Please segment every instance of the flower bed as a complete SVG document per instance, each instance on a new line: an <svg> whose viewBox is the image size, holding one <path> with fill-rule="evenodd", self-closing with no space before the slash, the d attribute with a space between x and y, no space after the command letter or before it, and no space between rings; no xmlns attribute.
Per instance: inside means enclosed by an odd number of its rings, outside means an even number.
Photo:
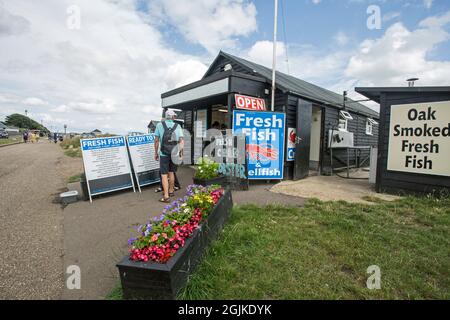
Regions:
<svg viewBox="0 0 450 320"><path fill-rule="evenodd" d="M186 196L165 207L163 214L144 225L139 227L139 237L130 239L130 254L123 258L117 265L119 271L124 299L175 299L179 290L185 286L191 273L195 270L210 242L214 240L222 229L231 212L232 206L232 199L230 191L217 186L204 187L196 185L188 187Z"/></svg>
<svg viewBox="0 0 450 320"><path fill-rule="evenodd" d="M186 238L192 235L193 231L197 229L202 219L206 217L217 203L224 193L224 189L217 185L213 185L205 187L198 185L190 185L187 189L186 196L177 200L166 206L162 214L146 224L138 227L141 236L135 238L131 238L128 242L131 247L130 252L130 259L134 261L153 261L161 263L167 262L176 252L179 248L184 246Z"/></svg>

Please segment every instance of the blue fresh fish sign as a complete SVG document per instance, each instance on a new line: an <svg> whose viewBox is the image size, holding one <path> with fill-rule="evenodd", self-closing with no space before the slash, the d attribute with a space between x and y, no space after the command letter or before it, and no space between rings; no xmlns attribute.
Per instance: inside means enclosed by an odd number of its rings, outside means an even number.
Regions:
<svg viewBox="0 0 450 320"><path fill-rule="evenodd" d="M285 140L284 134L285 130L285 113L268 112L248 111L234 110L233 115L233 134L245 134L247 138L247 150L246 150L248 165L248 178L253 180L262 179L266 180L275 179L283 179Z"/></svg>

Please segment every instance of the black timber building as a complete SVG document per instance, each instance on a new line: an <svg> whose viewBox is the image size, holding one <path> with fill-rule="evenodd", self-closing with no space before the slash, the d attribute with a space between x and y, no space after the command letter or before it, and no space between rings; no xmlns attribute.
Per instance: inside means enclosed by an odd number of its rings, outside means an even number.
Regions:
<svg viewBox="0 0 450 320"><path fill-rule="evenodd" d="M441 151L444 155L437 156L441 162L443 162L446 168L446 175L427 174L414 172L408 172L408 170L389 170L388 163L390 139L392 139L392 131L390 133L392 109L400 105L421 105L426 108L434 103L447 102L445 106L447 112L444 116L444 124L450 129L450 86L441 86L439 87L365 87L355 88L355 91L380 104L380 119L379 144L377 160L376 185L377 192L385 192L397 194L405 194L427 193L448 195L450 188L450 160L443 151L450 149L450 137L446 135L444 143L440 145ZM435 120L427 121L419 121L420 125L427 122L431 126ZM417 137L406 137L405 139L417 140ZM415 121L408 121L407 123L413 126ZM436 137L430 137L429 140L436 140ZM422 152L414 152L419 155Z"/></svg>
<svg viewBox="0 0 450 320"><path fill-rule="evenodd" d="M285 161L284 178L289 179L300 179L306 177L312 169L320 174L327 174L331 172L330 163L330 152L328 144L329 131L339 129L354 133L354 146L377 146L379 113L359 103L347 100L345 105L343 96L292 76L276 71L276 89L274 111L286 113L286 128L297 128L298 143L296 147L296 159L292 162ZM267 110L271 110L271 92L272 70L263 66L221 51L212 63L202 79L162 94L163 117L168 108L181 110L178 116L184 120L185 129L193 133L194 129L194 121L206 110L206 127L210 129L213 123L219 122L222 128L232 128L232 113L235 106L234 95L239 94L265 99ZM333 151L333 168L346 166L347 156L347 151L338 149ZM346 120L341 111L347 111L351 119ZM369 151L365 150L362 156L368 158ZM350 160L353 164L357 158L352 155Z"/></svg>

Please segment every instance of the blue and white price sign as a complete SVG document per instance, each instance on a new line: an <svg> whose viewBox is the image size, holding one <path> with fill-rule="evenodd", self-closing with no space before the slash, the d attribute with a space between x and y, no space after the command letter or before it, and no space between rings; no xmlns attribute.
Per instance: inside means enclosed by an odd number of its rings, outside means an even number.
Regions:
<svg viewBox="0 0 450 320"><path fill-rule="evenodd" d="M160 181L159 172L159 162L155 160L154 154L155 156L154 143L155 139L153 134L148 134L144 135L128 136L127 140L129 152L137 183L140 192L140 187L158 182Z"/></svg>
<svg viewBox="0 0 450 320"><path fill-rule="evenodd" d="M105 137L90 139L81 139L80 141L86 178L91 202L92 202L92 195L96 195L128 188L134 188L134 182L132 178L130 164L125 139L123 136L116 136L114 137Z"/></svg>

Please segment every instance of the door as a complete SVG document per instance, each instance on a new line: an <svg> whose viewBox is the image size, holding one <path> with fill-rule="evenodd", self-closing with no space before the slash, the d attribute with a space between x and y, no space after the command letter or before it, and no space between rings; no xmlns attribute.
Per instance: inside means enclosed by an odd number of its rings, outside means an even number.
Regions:
<svg viewBox="0 0 450 320"><path fill-rule="evenodd" d="M295 159L293 179L298 180L302 179L308 176L309 172L310 150L311 123L312 117L312 103L298 98L297 111L297 129L296 146Z"/></svg>

